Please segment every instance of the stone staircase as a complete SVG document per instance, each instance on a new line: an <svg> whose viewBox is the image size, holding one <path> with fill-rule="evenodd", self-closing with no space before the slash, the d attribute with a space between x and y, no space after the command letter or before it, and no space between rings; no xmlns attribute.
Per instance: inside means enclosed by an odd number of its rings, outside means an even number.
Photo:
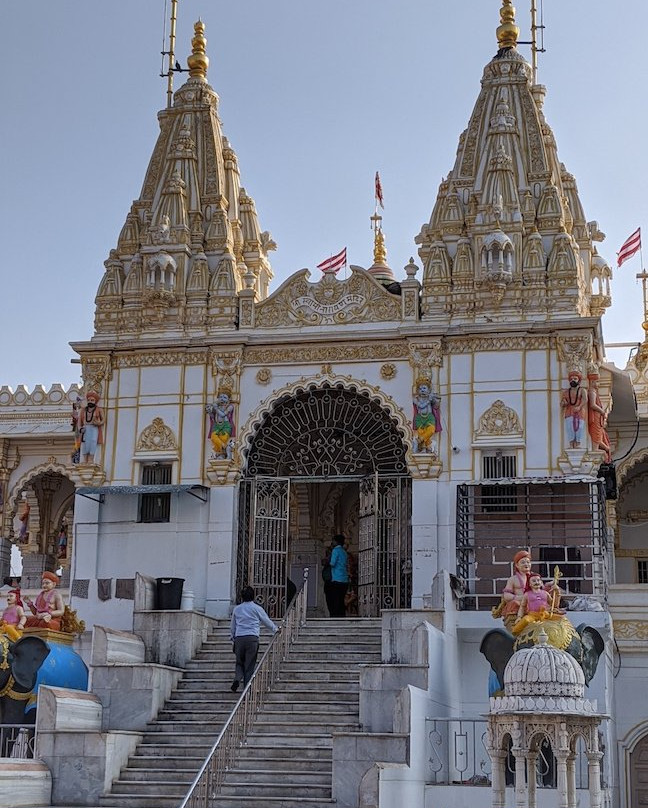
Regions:
<svg viewBox="0 0 648 808"><path fill-rule="evenodd" d="M358 729L359 665L380 662L381 632L380 619L309 619L283 670L282 676L269 695L216 800L210 802L210 808L323 808L335 804L331 798L332 776L332 732ZM233 677L233 657L227 624L214 631L195 658L188 663L183 678L154 723L149 724L142 740L102 803L117 808L178 808L189 787L239 697L228 689Z"/></svg>

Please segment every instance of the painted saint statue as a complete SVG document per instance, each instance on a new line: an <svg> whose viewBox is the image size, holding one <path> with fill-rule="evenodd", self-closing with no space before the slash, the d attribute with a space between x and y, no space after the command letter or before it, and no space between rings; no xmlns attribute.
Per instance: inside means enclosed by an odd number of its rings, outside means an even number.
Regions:
<svg viewBox="0 0 648 808"><path fill-rule="evenodd" d="M234 406L231 400L231 394L229 390L221 389L214 404L207 405L206 410L209 417L209 430L208 435L217 458L230 459L232 451L232 440L235 436L234 413Z"/></svg>
<svg viewBox="0 0 648 808"><path fill-rule="evenodd" d="M433 436L442 431L440 415L440 398L431 391L431 381L426 378L420 378L416 384L416 394L413 400L414 411L413 426L415 436L414 440L413 451L419 453L434 453Z"/></svg>
<svg viewBox="0 0 648 808"><path fill-rule="evenodd" d="M78 427L81 438L80 442L79 455L81 463L94 463L98 446L103 443L103 436L104 414L102 408L98 407L99 395L96 391L92 390L86 394L86 405L80 408L78 418Z"/></svg>
<svg viewBox="0 0 648 808"><path fill-rule="evenodd" d="M582 374L574 369L568 376L569 386L563 390L561 397L561 407L564 419L566 440L570 448L580 448L584 436L587 419L587 391L582 385Z"/></svg>

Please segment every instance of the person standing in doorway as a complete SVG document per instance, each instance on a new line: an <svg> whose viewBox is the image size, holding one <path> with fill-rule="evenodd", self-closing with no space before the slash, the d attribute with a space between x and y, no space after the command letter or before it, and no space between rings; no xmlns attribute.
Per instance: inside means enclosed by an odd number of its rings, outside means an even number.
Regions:
<svg viewBox="0 0 648 808"><path fill-rule="evenodd" d="M231 687L232 692L237 692L242 680L244 686L247 685L255 669L259 645L260 627L262 623L275 634L278 629L262 607L254 602L255 593L253 587L247 586L241 590L241 603L235 607L232 614L230 631L233 648L236 657L235 672L235 677Z"/></svg>
<svg viewBox="0 0 648 808"><path fill-rule="evenodd" d="M349 583L348 562L348 555L344 547L346 539L341 533L333 537L334 547L330 558L331 580L331 617L346 617L345 597L347 592Z"/></svg>

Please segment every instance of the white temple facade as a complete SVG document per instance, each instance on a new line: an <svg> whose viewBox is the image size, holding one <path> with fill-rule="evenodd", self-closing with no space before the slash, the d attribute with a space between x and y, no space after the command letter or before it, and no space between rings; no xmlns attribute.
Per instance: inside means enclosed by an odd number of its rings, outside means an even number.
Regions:
<svg viewBox="0 0 648 808"><path fill-rule="evenodd" d="M563 164L543 109L545 87L534 84L531 67L518 51L513 9L504 0L496 56L486 64L473 113L459 140L455 163L431 200L432 214L416 238L417 255L401 271L389 269L381 228L369 267L352 266L348 277L301 269L273 291L270 255L275 246L242 183L237 157L220 127L218 96L207 80L204 25L196 23L188 79L159 117L161 130L141 187L108 258L95 299L95 334L72 345L80 358L83 382L69 391L0 387L0 480L4 575L11 542L22 550L25 577L35 586L43 569L61 567L71 603L88 624L130 630L139 576L183 579L183 607L226 618L242 585L251 583L270 615L283 616L289 579L297 584L308 567L312 614L326 615L320 564L334 534L343 533L356 563L351 582L358 616L377 616L385 610L434 611L438 619L425 647L430 686L415 702L428 716L475 717L488 712L488 665L478 651L517 551L525 547L545 579L559 566L568 601L583 612L572 619L597 627L607 643L589 691L604 718L593 746L601 749L602 805L626 806L648 792L642 774L648 746L648 709L642 694L648 662L648 510L648 350L639 352L626 374L607 363L600 318L610 304L610 268L597 249L605 234L585 214L574 178ZM422 762L411 779L420 793L434 792L433 778ZM398 788L386 783L381 808L398 803ZM95 450L83 452L91 433L100 440ZM611 474L617 457L618 500ZM638 392L639 414L633 408L632 383ZM91 390L99 403L87 410ZM491 805L488 793L474 804ZM604 425L597 408L610 413Z"/></svg>

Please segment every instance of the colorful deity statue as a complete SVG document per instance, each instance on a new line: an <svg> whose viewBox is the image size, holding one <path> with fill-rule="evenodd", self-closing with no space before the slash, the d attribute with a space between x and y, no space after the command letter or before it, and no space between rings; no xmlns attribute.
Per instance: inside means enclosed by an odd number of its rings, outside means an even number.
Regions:
<svg viewBox="0 0 648 808"><path fill-rule="evenodd" d="M7 592L7 606L2 613L0 621L0 632L6 636L13 642L19 639L21 635L27 619L24 611L19 589L12 589Z"/></svg>
<svg viewBox="0 0 648 808"><path fill-rule="evenodd" d="M539 574L532 573L529 577L529 588L524 594L518 610L516 621L512 628L512 633L517 636L522 633L529 624L546 620L559 620L563 619L564 610L557 607L560 601L560 591L555 581L550 586L550 591L546 588L542 578Z"/></svg>
<svg viewBox="0 0 648 808"><path fill-rule="evenodd" d="M585 426L587 422L587 390L581 386L582 376L580 372L573 370L568 375L569 386L562 391L561 398L561 407L564 419L566 440L570 448L580 448L584 436Z"/></svg>
<svg viewBox="0 0 648 808"><path fill-rule="evenodd" d="M231 392L223 387L220 391L214 404L207 405L206 410L209 417L209 431L208 436L212 444L216 458L231 459L232 451L232 440L235 436L234 413L234 406L231 400Z"/></svg>
<svg viewBox="0 0 648 808"><path fill-rule="evenodd" d="M61 629L61 619L64 615L65 609L62 597L56 590L58 583L58 577L54 572L45 571L42 575L41 585L42 589L34 602L26 596L25 601L32 615L26 619L26 628L46 628L57 631Z"/></svg>
<svg viewBox="0 0 648 808"><path fill-rule="evenodd" d="M431 381L427 378L419 378L416 383L416 394L413 400L414 411L413 426L415 435L413 445L414 452L421 453L434 453L433 436L442 431L440 415L440 398L431 391Z"/></svg>
<svg viewBox="0 0 648 808"><path fill-rule="evenodd" d="M505 585L500 604L492 612L494 618L502 617L505 626L510 632L516 621L519 609L525 594L530 589L531 557L529 551L523 550L515 554L513 561L513 571Z"/></svg>
<svg viewBox="0 0 648 808"><path fill-rule="evenodd" d="M607 412L603 407L598 387L599 374L595 373L590 373L587 378L589 383L588 400L588 430L592 444L593 450L602 450L605 454L605 462L610 464L611 460L610 442L608 434L606 430L607 418Z"/></svg>
<svg viewBox="0 0 648 808"><path fill-rule="evenodd" d="M96 391L92 390L86 394L86 405L79 410L78 425L80 437L79 462L84 463L94 463L98 446L103 443L103 433L102 429L105 421L103 410L98 405L100 396Z"/></svg>

